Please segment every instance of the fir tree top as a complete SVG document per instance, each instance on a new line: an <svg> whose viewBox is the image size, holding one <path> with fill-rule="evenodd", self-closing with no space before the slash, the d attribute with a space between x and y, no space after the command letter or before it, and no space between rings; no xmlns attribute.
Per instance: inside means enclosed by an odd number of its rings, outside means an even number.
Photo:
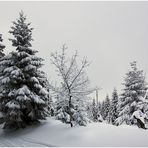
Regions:
<svg viewBox="0 0 148 148"><path fill-rule="evenodd" d="M112 100L116 98L117 100L118 98L118 96L116 88L114 88L112 95Z"/></svg>
<svg viewBox="0 0 148 148"><path fill-rule="evenodd" d="M10 31L8 32L14 36L14 39L10 39L8 40L12 41L12 45L18 48L15 50L22 51L26 51L30 53L31 51L30 52L29 47L33 47L32 46L30 42L34 39L32 39L32 32L33 28L30 27L30 24L32 23L26 23L26 17L23 12L22 10L19 14L19 19L17 19L17 20L13 22L13 26L12 26Z"/></svg>
<svg viewBox="0 0 148 148"><path fill-rule="evenodd" d="M125 85L125 89L123 90L132 90L137 92L138 94L141 93L143 94L147 88L146 89L145 77L143 73L143 70L138 70L137 67L137 63L138 62L134 61L130 63L131 67L131 69L127 74L126 72L126 76L124 80L125 82L122 84ZM134 93L133 91L132 93Z"/></svg>
<svg viewBox="0 0 148 148"><path fill-rule="evenodd" d="M134 61L130 63L132 69L135 71L137 70L137 63L138 62Z"/></svg>
<svg viewBox="0 0 148 148"><path fill-rule="evenodd" d="M109 99L109 95L107 94L105 99L108 103L110 100Z"/></svg>

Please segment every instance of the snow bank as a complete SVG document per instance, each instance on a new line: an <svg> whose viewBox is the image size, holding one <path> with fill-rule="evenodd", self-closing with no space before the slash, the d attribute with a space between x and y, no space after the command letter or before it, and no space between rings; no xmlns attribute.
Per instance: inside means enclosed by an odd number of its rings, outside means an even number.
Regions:
<svg viewBox="0 0 148 148"><path fill-rule="evenodd" d="M103 123L91 123L89 124L85 127L77 126L72 128L68 125L64 124L59 121L58 121L51 118L41 123L43 125L38 125L14 132L9 133L3 133L1 129L0 134L0 146L59 146L64 147L69 146L67 147L74 146L79 146L79 147L83 146L87 147L87 146L91 147L98 146L96 147L113 146L111 147L119 146L117 147L132 146L137 147L148 146L148 139L147 141L148 134L148 130L138 129L140 128L124 125L122 125L118 127L111 125Z"/></svg>

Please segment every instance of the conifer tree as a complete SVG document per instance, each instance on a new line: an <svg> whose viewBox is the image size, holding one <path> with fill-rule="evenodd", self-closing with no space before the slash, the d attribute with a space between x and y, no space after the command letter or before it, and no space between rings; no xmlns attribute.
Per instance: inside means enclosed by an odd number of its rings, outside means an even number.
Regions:
<svg viewBox="0 0 148 148"><path fill-rule="evenodd" d="M103 120L105 120L105 101L102 101L101 107L101 111L100 112L102 116Z"/></svg>
<svg viewBox="0 0 148 148"><path fill-rule="evenodd" d="M119 113L119 117L116 120L116 124L119 125L124 123L129 125L134 124L135 124L135 122L133 118L131 118L133 113L136 111L137 107L138 104L140 100L139 98L144 97L147 88L146 86L145 77L143 73L143 70L138 70L137 68L136 61L135 61L131 63L131 69L127 74L126 72L126 77L125 77L123 85L124 85L123 94L122 92L120 99L119 97L118 109Z"/></svg>
<svg viewBox="0 0 148 148"><path fill-rule="evenodd" d="M98 111L101 115L101 102L98 102L97 109L98 107Z"/></svg>
<svg viewBox="0 0 148 148"><path fill-rule="evenodd" d="M47 86L47 80L44 72L39 69L43 66L42 61L44 60L36 56L37 51L32 49L31 40L32 42L32 32L33 28L30 27L30 23L26 23L26 18L22 12L21 12L18 19L14 22L9 33L15 37L9 40L12 41L12 46L16 47L16 51L14 51L5 56L0 63L2 65L6 68L3 70L3 75L0 80L3 88L3 92L1 94L2 98L0 102L1 107L0 109L2 113L4 118L3 122L4 124L4 128L19 128L24 127L28 124L32 123L41 119L45 119L47 115L47 105L49 94L46 88Z"/></svg>
<svg viewBox="0 0 148 148"><path fill-rule="evenodd" d="M2 38L2 34L0 34L0 62L2 60L2 56L3 58L5 54L3 52L5 51L3 51L5 47L2 43L3 39ZM0 79L2 76L3 67L1 64L0 67ZM3 116L0 110L0 122L1 124L3 120ZM1 93L3 89L1 83L0 84L0 93ZM2 99L1 95L0 97L0 100ZM0 106L1 108L1 104ZM1 102L2 101L0 101L0 102Z"/></svg>
<svg viewBox="0 0 148 148"><path fill-rule="evenodd" d="M110 104L110 108L108 116L108 119L109 123L114 124L115 124L115 121L118 116L117 106L118 102L118 96L117 91L118 90L114 89L112 94L112 98Z"/></svg>
<svg viewBox="0 0 148 148"><path fill-rule="evenodd" d="M108 118L108 114L110 110L110 100L108 95L107 95L105 100L104 107L104 120L108 120L107 116Z"/></svg>
<svg viewBox="0 0 148 148"><path fill-rule="evenodd" d="M92 114L92 121L95 122L102 122L103 120L103 119L100 112L101 110L101 105L99 101L98 105L95 101L95 99L93 99L92 106L92 112L91 110Z"/></svg>
<svg viewBox="0 0 148 148"><path fill-rule="evenodd" d="M92 119L95 123L98 119L98 109L96 105L95 99L93 99L92 106Z"/></svg>

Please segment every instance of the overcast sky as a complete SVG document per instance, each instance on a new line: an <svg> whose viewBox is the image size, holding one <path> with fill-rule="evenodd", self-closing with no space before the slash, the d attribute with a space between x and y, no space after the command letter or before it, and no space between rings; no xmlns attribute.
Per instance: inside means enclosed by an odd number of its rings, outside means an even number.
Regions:
<svg viewBox="0 0 148 148"><path fill-rule="evenodd" d="M146 72L148 68L148 2L96 2L47 2L4 2L0 1L0 31L3 35L5 45L7 46L6 53L15 49L11 48L11 43L7 39L11 37L8 32L13 21L18 17L18 14L22 9L27 16L29 22L32 22L32 27L34 27L33 36L34 40L33 47L38 50L41 57L45 59L45 65L43 69L47 73L49 78L55 78L53 67L50 63L50 52L59 49L63 43L66 43L69 48L69 53L72 54L76 49L81 57L86 56L91 63L90 67L88 69L88 74L93 86L97 86L103 88L99 92L99 98L100 100L104 99L107 93L111 95L112 91L115 86L120 93L121 88L121 84L125 75L129 68L129 63L134 60L138 60L138 67Z"/></svg>

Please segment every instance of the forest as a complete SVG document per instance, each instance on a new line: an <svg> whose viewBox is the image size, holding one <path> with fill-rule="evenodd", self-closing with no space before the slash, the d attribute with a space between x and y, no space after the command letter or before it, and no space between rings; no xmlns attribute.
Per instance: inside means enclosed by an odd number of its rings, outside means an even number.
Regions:
<svg viewBox="0 0 148 148"><path fill-rule="evenodd" d="M5 54L5 49L8 47L3 44L3 37L1 33L0 38L0 122L2 129L18 129L23 128L49 118L53 118L60 121L65 124L69 124L70 127L81 126L86 126L90 123L105 123L117 126L124 125L136 126L143 129L148 129L148 107L147 84L145 78L145 74L143 70L138 69L136 60L129 63L130 70L125 74L123 83L121 84L124 88L121 94L118 95L117 88L113 88L112 96L107 95L103 102L96 99L90 99L89 95L94 92L98 93L98 89L90 87L90 81L87 75L87 67L92 65L85 56L82 60L78 61L78 51L74 52L72 57L67 56L68 45L63 44L60 50L55 50L55 52L50 53L51 64L55 67L59 83L57 84L49 81L45 72L41 70L44 59L37 56L38 51L33 48L31 43L33 40L32 33L33 29L30 22L29 24L25 15L22 11L19 14L19 18L15 20L9 32L14 37L9 40L15 48L15 50L9 53Z"/></svg>

